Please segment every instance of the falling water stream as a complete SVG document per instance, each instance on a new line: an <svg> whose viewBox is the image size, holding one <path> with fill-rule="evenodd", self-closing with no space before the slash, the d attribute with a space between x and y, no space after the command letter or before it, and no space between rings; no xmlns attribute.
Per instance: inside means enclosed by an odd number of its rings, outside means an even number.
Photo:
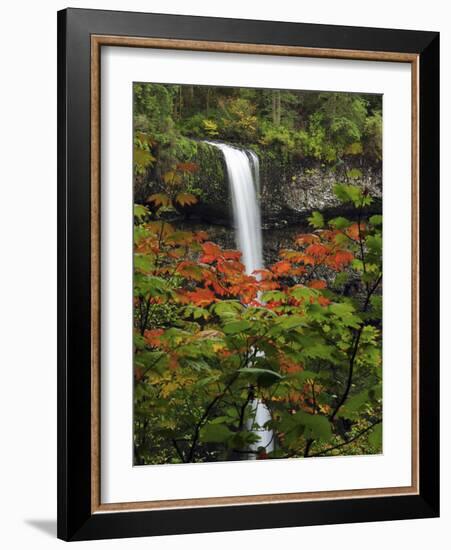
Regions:
<svg viewBox="0 0 451 550"><path fill-rule="evenodd" d="M222 143L208 142L222 151L225 160L232 200L234 223L236 231L237 248L242 252L242 260L247 274L252 274L255 270L263 269L262 238L260 208L258 200L258 195L260 191L259 160L257 156L253 151L240 149ZM261 427L271 418L269 410L261 400L256 399L252 403L252 418L248 423L247 428L251 429L254 422L260 426L259 430L255 430L259 437L259 441L251 445L250 450L256 451L263 446L268 453L274 449L274 439L272 431ZM250 458L255 458L255 454L251 454Z"/></svg>

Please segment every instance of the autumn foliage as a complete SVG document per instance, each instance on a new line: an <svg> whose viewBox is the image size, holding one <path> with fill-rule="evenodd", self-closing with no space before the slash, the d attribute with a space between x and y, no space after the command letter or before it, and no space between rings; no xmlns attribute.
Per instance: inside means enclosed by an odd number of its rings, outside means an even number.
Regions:
<svg viewBox="0 0 451 550"><path fill-rule="evenodd" d="M195 166L185 162L167 176L168 192L148 196L148 204L135 206L134 302L135 464L191 462L248 458L250 445L258 438L248 427L253 415L252 400L260 399L272 413L268 428L273 430L276 446L272 453L262 448L256 453L258 459L380 452L381 442L381 216L363 217L364 208L372 201L359 187L347 185L337 186L336 193L342 201L354 207L356 219L335 218L326 222L318 212L310 218L312 232L297 235L290 248L280 250L278 261L251 275L246 274L239 251L225 249L211 240L205 231L181 231L165 220L164 212L196 203L196 196L182 190L179 185L184 173L197 170Z"/></svg>

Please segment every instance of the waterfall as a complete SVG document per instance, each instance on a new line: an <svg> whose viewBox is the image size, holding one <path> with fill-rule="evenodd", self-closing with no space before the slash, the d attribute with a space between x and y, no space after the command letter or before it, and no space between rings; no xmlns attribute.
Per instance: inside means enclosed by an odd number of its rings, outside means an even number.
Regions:
<svg viewBox="0 0 451 550"><path fill-rule="evenodd" d="M257 191L256 186L259 176L256 177L256 171L259 172L258 159L254 153L239 149L222 143L208 142L222 151L226 164L232 201L234 222L236 233L237 246L242 254L242 259L247 274L252 274L252 271L263 269L261 222L259 205L257 199ZM252 167L250 158L257 160L252 160Z"/></svg>
<svg viewBox="0 0 451 550"><path fill-rule="evenodd" d="M259 159L253 151L240 149L229 145L213 142L207 142L222 151L225 160L232 200L234 222L236 233L237 248L242 252L242 260L247 274L252 274L255 270L263 269L262 238L260 208L257 196L260 192ZM259 400L254 400L251 404L253 418L248 423L247 428L251 429L254 422L260 426L262 426L271 419L269 409ZM251 445L251 450L255 451L260 447L264 447L268 453L274 449L274 436L272 430L261 428L256 431L259 437L259 441ZM255 459L255 454L250 456Z"/></svg>

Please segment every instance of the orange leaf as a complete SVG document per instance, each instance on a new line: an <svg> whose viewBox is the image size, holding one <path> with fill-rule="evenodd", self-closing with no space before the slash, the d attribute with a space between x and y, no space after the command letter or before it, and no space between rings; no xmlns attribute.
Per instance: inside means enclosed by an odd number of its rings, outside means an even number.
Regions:
<svg viewBox="0 0 451 550"><path fill-rule="evenodd" d="M217 264L218 271L228 275L238 274L244 272L244 267L242 263L237 261L232 261L220 260Z"/></svg>
<svg viewBox="0 0 451 550"><path fill-rule="evenodd" d="M290 262L286 261L279 261L271 267L271 270L275 273L279 275L285 274L285 273L289 272L292 266Z"/></svg>
<svg viewBox="0 0 451 550"><path fill-rule="evenodd" d="M323 296L319 296L318 299L318 303L322 306L324 307L330 304L331 303L330 300Z"/></svg>
<svg viewBox="0 0 451 550"><path fill-rule="evenodd" d="M359 238L359 227L358 223L354 223L346 229L346 233L350 238L354 240L358 240ZM365 229L365 226L362 222L360 225L360 233L364 234L363 233Z"/></svg>
<svg viewBox="0 0 451 550"><path fill-rule="evenodd" d="M275 277L274 276L272 272L266 269L260 269L258 270L254 270L252 274L259 279L263 281L268 281L273 279Z"/></svg>
<svg viewBox="0 0 451 550"><path fill-rule="evenodd" d="M217 258L221 256L222 252L221 248L215 244L211 242L206 242L201 244L204 254L200 258L200 262L210 264L214 262Z"/></svg>
<svg viewBox="0 0 451 550"><path fill-rule="evenodd" d="M315 289L323 289L327 286L325 281L323 280L313 280L308 283L308 285L309 287Z"/></svg>
<svg viewBox="0 0 451 550"><path fill-rule="evenodd" d="M178 193L175 198L176 202L182 206L189 206L197 203L198 199L193 195L188 193Z"/></svg>
<svg viewBox="0 0 451 550"><path fill-rule="evenodd" d="M232 250L227 250L223 251L223 256L225 259L232 260L240 260L241 256L242 255L240 251Z"/></svg>
<svg viewBox="0 0 451 550"><path fill-rule="evenodd" d="M328 265L336 270L340 270L351 262L355 258L351 252L344 250L339 250L331 257L327 260Z"/></svg>
<svg viewBox="0 0 451 550"><path fill-rule="evenodd" d="M313 234L299 234L295 239L295 243L299 245L310 244L312 244L319 241L320 240L318 236Z"/></svg>
<svg viewBox="0 0 451 550"><path fill-rule="evenodd" d="M198 306L202 306L211 304L211 303L216 301L216 298L214 294L211 290L205 288L203 289L199 289L190 292L186 292L187 298L193 303Z"/></svg>
<svg viewBox="0 0 451 550"><path fill-rule="evenodd" d="M147 202L152 202L157 206L162 206L167 207L171 205L172 203L171 199L165 194L163 193L158 193L150 195L147 199Z"/></svg>
<svg viewBox="0 0 451 550"><path fill-rule="evenodd" d="M153 329L151 330L146 330L144 334L144 337L148 344L152 346L158 346L161 342L161 337L164 333L164 329Z"/></svg>
<svg viewBox="0 0 451 550"><path fill-rule="evenodd" d="M307 247L305 252L309 255L313 256L317 258L321 258L325 256L330 251L327 247L323 245L318 243L319 244L312 244Z"/></svg>
<svg viewBox="0 0 451 550"><path fill-rule="evenodd" d="M176 370L178 367L179 366L178 361L176 354L170 354L169 357L169 364L168 366L170 370Z"/></svg>
<svg viewBox="0 0 451 550"><path fill-rule="evenodd" d="M202 269L196 264L192 262L185 261L180 263L177 267L176 271L181 275L189 279L197 281L202 281L203 277Z"/></svg>
<svg viewBox="0 0 451 550"><path fill-rule="evenodd" d="M195 239L200 242L205 240L208 239L208 233L202 230L195 233L194 236Z"/></svg>

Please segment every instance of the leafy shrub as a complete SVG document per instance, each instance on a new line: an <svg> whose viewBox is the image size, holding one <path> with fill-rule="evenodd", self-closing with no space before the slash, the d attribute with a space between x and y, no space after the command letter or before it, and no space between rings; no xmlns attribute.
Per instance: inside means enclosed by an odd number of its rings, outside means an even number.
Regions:
<svg viewBox="0 0 451 550"><path fill-rule="evenodd" d="M179 231L159 217L165 209L178 207L197 198L176 192L169 184L170 195L162 193L148 198L153 209L138 205L135 209L135 338L134 372L135 380L135 464L193 462L229 459L255 452L260 459L287 457L381 452L381 357L380 288L382 268L381 215L363 220L363 209L372 199L356 185L336 185L335 192L339 199L355 208L357 222L341 217L325 221L321 213L314 213L310 221L314 232L296 236L292 248L281 250L277 263L251 275L246 275L239 251L222 249L202 231ZM273 430L276 446L273 451L251 449L256 440L255 430L260 428L253 419L255 398L264 403L271 412L271 419L265 427ZM359 290L352 297L345 291L350 277Z"/></svg>

